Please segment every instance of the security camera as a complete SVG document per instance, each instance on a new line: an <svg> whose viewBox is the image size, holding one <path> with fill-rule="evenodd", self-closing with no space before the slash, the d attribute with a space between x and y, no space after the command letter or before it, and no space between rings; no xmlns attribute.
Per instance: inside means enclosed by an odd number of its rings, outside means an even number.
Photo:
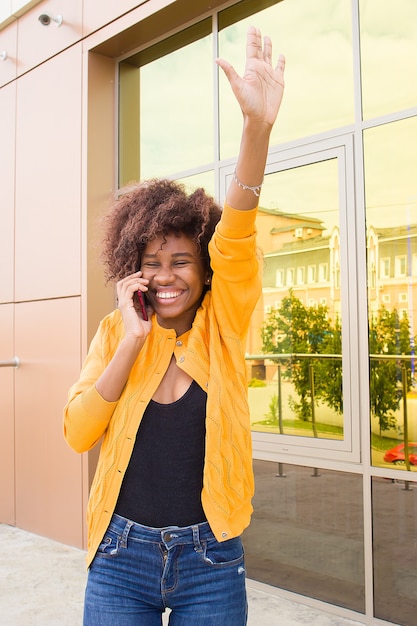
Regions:
<svg viewBox="0 0 417 626"><path fill-rule="evenodd" d="M47 26L50 24L51 20L50 16L46 14L41 14L38 19L42 25Z"/></svg>
<svg viewBox="0 0 417 626"><path fill-rule="evenodd" d="M62 15L51 16L47 14L41 14L38 19L39 19L40 23L45 26L49 26L52 20L54 22L57 27L61 26L63 19Z"/></svg>

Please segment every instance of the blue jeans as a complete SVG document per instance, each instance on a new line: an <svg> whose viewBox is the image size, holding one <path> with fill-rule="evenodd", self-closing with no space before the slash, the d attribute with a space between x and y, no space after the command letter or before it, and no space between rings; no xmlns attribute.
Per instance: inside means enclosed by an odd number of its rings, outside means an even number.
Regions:
<svg viewBox="0 0 417 626"><path fill-rule="evenodd" d="M167 607L171 609L169 626L244 626L247 622L247 602L246 598L244 556L241 539L235 538L221 543L216 540L208 524L204 523L187 527L152 528L140 525L118 515L114 515L89 570L84 607L84 626L161 626L163 613Z"/></svg>

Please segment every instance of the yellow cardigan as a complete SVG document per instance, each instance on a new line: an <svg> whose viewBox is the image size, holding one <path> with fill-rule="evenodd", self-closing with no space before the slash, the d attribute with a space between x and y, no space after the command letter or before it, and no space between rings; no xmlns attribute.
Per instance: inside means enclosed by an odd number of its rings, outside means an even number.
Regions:
<svg viewBox="0 0 417 626"><path fill-rule="evenodd" d="M177 338L174 330L162 328L153 315L151 331L134 364L120 399L115 402L106 402L96 390L95 383L113 356L124 333L123 322L119 311L115 310L103 319L93 340L78 381L70 390L64 413L64 434L69 445L78 452L85 452L102 440L97 470L91 487L87 516L88 536L87 567L91 562L108 526L116 504L123 477L129 462L139 425L146 407L158 387L173 354L179 367L188 373L207 392L206 445L202 495L202 505L213 533L220 542L240 535L250 522L254 486L250 424L247 397L247 382L244 356L246 337L252 312L260 295L261 285L256 254L255 209L246 213L226 206L210 244L210 256L213 273L211 291L207 292L197 312L191 330Z"/></svg>

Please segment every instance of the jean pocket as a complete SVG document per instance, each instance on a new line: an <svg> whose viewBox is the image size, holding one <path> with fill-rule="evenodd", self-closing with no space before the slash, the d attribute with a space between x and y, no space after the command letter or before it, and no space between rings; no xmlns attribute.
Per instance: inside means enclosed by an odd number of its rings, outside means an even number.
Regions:
<svg viewBox="0 0 417 626"><path fill-rule="evenodd" d="M243 564L244 560L244 552L242 542L240 536L223 542L219 542L215 540L208 541L204 548L203 555L204 561L212 566L221 567L233 566L236 565Z"/></svg>
<svg viewBox="0 0 417 626"><path fill-rule="evenodd" d="M109 528L106 533L96 552L96 557L109 558L115 557L119 554L121 547L121 535L117 532Z"/></svg>

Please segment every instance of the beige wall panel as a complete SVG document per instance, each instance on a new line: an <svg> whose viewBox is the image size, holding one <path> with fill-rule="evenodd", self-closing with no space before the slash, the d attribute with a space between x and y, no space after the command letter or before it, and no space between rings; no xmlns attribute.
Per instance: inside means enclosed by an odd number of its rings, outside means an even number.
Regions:
<svg viewBox="0 0 417 626"><path fill-rule="evenodd" d="M17 73L17 23L13 22L0 31L0 55L6 52L6 56L4 60L0 59L0 86L4 85L15 78Z"/></svg>
<svg viewBox="0 0 417 626"><path fill-rule="evenodd" d="M12 302L14 298L14 186L15 164L15 118L16 84L14 81L0 90L0 167L0 295L0 302Z"/></svg>
<svg viewBox="0 0 417 626"><path fill-rule="evenodd" d="M80 40L82 36L82 0L45 0L23 15L18 20L18 41L17 45L18 57L18 64L17 68L18 76L22 74ZM42 25L38 18L42 13L54 17L61 15L63 19L61 26L57 26L53 21L47 26Z"/></svg>
<svg viewBox="0 0 417 626"><path fill-rule="evenodd" d="M16 435L16 524L21 528L73 545L82 546L82 456L72 451L63 439L63 409L69 387L78 378L80 366L80 298L67 298L46 301L16 304L15 321L16 351L22 361L16 373L16 390L15 409Z"/></svg>
<svg viewBox="0 0 417 626"><path fill-rule="evenodd" d="M0 367L0 523L15 524L14 489L14 455L15 451L14 430L14 385L15 367ZM14 351L13 326L14 308L12 304L0 305L0 361L10 361L15 355Z"/></svg>
<svg viewBox="0 0 417 626"><path fill-rule="evenodd" d="M133 9L144 3L147 0L119 0L118 2L114 2L114 0L103 0L99 3L95 0L84 0L83 23L83 34L85 36L114 20Z"/></svg>
<svg viewBox="0 0 417 626"><path fill-rule="evenodd" d="M19 79L17 90L16 171L16 273L15 292L17 301L65 296L80 294L80 259L81 121L81 45L71 48Z"/></svg>

